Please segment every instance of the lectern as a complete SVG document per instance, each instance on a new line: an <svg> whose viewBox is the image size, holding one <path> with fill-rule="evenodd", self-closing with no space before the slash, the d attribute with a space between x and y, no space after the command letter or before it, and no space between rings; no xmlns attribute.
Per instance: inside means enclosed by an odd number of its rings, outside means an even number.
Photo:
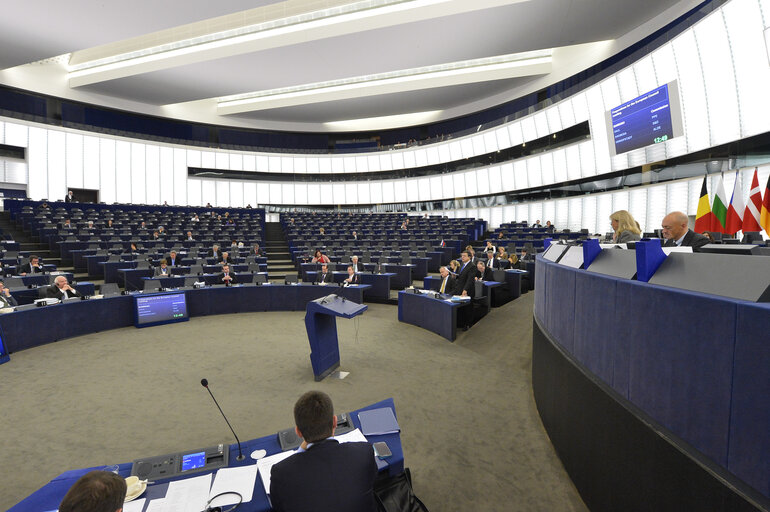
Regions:
<svg viewBox="0 0 770 512"><path fill-rule="evenodd" d="M316 382L322 380L338 367L340 363L340 357L335 317L352 318L367 310L368 306L356 303L336 295L330 295L325 297L308 302L306 308L305 322L311 350L310 358Z"/></svg>

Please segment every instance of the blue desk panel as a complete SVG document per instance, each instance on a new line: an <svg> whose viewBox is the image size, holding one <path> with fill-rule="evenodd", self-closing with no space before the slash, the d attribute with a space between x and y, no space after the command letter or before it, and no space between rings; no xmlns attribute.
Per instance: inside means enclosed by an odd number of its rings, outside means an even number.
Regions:
<svg viewBox="0 0 770 512"><path fill-rule="evenodd" d="M416 294L400 290L398 294L398 317L399 321L415 325L435 333L452 342L456 339L457 314L459 307L471 307L470 302L462 303L449 302L423 294Z"/></svg>

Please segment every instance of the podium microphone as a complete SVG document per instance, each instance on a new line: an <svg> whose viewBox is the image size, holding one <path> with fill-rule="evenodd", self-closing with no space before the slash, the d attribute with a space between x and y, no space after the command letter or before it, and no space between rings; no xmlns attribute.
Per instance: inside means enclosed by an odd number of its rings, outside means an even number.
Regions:
<svg viewBox="0 0 770 512"><path fill-rule="evenodd" d="M241 443L238 437L235 433L233 429L218 403L213 394L210 390L208 386L208 380L204 378L201 381L201 385L206 388L226 422L228 426L231 430L236 440L238 445L238 449L239 453L236 460L241 461L245 459L241 447Z"/></svg>

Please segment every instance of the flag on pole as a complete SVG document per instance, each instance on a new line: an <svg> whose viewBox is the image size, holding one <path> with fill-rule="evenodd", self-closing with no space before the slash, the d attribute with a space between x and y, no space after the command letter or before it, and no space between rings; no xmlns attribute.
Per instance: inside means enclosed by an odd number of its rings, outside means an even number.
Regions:
<svg viewBox="0 0 770 512"><path fill-rule="evenodd" d="M760 220L762 201L761 191L758 180L758 170L755 168L747 204L744 212L742 229L744 233L749 232L757 232L761 231Z"/></svg>
<svg viewBox="0 0 770 512"><path fill-rule="evenodd" d="M716 189L711 209L713 215L711 231L721 233L725 233L726 220L728 203L726 197L723 180L723 176L720 175Z"/></svg>
<svg viewBox="0 0 770 512"><path fill-rule="evenodd" d="M764 198L762 204L760 219L760 223L763 228L768 235L770 235L770 175L764 192Z"/></svg>
<svg viewBox="0 0 770 512"><path fill-rule="evenodd" d="M734 188L727 213L725 231L728 234L734 234L742 229L742 225L743 213L745 209L742 193L738 186L739 182L739 171L736 171L736 175L734 184Z"/></svg>
<svg viewBox="0 0 770 512"><path fill-rule="evenodd" d="M711 211L707 189L706 183L707 181L707 176L704 176L701 192L696 215L696 219L694 227L694 231L701 233L712 229L712 221L713 215Z"/></svg>

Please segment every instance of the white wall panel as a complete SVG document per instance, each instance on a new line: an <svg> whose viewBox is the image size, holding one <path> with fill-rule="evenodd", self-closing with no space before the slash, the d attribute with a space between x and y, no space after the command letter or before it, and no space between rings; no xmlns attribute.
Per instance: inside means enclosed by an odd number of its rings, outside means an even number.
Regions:
<svg viewBox="0 0 770 512"><path fill-rule="evenodd" d="M443 163L451 161L450 146L448 143L443 143L438 145L439 161Z"/></svg>
<svg viewBox="0 0 770 512"><path fill-rule="evenodd" d="M345 185L344 183L334 183L332 187L333 189L333 204L339 205L346 204Z"/></svg>
<svg viewBox="0 0 770 512"><path fill-rule="evenodd" d="M502 180L502 185L503 191L512 191L518 188L526 188L526 165L523 166L524 178L524 184L517 187L517 183L515 177L514 164L510 162L500 165L500 172Z"/></svg>
<svg viewBox="0 0 770 512"><path fill-rule="evenodd" d="M371 203L371 197L369 185L369 182L359 182L357 185L358 189L357 194L359 204L367 204Z"/></svg>
<svg viewBox="0 0 770 512"><path fill-rule="evenodd" d="M187 181L186 194L188 198L188 204L192 206L201 206L205 205L202 198L202 180L192 178Z"/></svg>
<svg viewBox="0 0 770 512"><path fill-rule="evenodd" d="M47 130L35 127L30 127L28 132L29 136L28 144L29 148L28 157L28 172L29 174L28 195L31 199L36 200L47 198L48 194L48 179L47 174L48 158L47 154L48 150L47 134Z"/></svg>
<svg viewBox="0 0 770 512"><path fill-rule="evenodd" d="M216 181L209 179L201 179L201 201L203 205L210 204L215 207L217 206L217 199L216 201L217 190Z"/></svg>
<svg viewBox="0 0 770 512"><path fill-rule="evenodd" d="M33 128L28 128L27 126L10 122L5 122L5 144L14 146L28 148L33 149L32 148L29 142L31 138L31 134L28 132Z"/></svg>
<svg viewBox="0 0 770 512"><path fill-rule="evenodd" d="M442 192L442 198L453 198L458 196L455 194L454 185L454 179L452 175L445 175L440 178L442 183L441 182Z"/></svg>
<svg viewBox="0 0 770 512"><path fill-rule="evenodd" d="M244 183L239 180L232 180L229 182L230 188L230 198L229 205L230 207L241 208L246 206L246 203L244 201Z"/></svg>
<svg viewBox="0 0 770 512"><path fill-rule="evenodd" d="M100 190L100 138L92 136L83 136L83 184L87 188Z"/></svg>
<svg viewBox="0 0 770 512"><path fill-rule="evenodd" d="M551 130L548 123L548 119L546 115L545 111L539 111L532 116L534 120L536 132L538 138L546 136L557 130Z"/></svg>
<svg viewBox="0 0 770 512"><path fill-rule="evenodd" d="M303 173L303 174L307 172L307 165L308 159L301 157L293 158L293 172L298 173Z"/></svg>
<svg viewBox="0 0 770 512"><path fill-rule="evenodd" d="M343 166L344 172L349 173L353 173L357 171L356 161L356 157L345 157L341 160L343 160Z"/></svg>
<svg viewBox="0 0 770 512"><path fill-rule="evenodd" d="M596 233L605 234L612 231L611 226L610 216L614 211L613 206L612 193L604 193L596 196L597 200L597 211L596 215L597 221Z"/></svg>
<svg viewBox="0 0 770 512"><path fill-rule="evenodd" d="M269 160L268 156L264 155L256 155L256 172L269 172Z"/></svg>
<svg viewBox="0 0 770 512"><path fill-rule="evenodd" d="M459 141L454 141L449 144L450 157L452 161L460 160L463 158L463 154L461 144Z"/></svg>
<svg viewBox="0 0 770 512"><path fill-rule="evenodd" d="M647 208L646 219L641 219L637 217L637 212L632 212L633 216L641 223L643 232L651 232L660 227L662 220L668 212L666 199L667 193L667 184L653 186L648 188L647 201Z"/></svg>
<svg viewBox="0 0 770 512"><path fill-rule="evenodd" d="M368 160L367 156L356 156L355 159L355 172L369 172Z"/></svg>
<svg viewBox="0 0 770 512"><path fill-rule="evenodd" d="M567 210L568 218L567 223L568 229L574 232L580 231L584 227L583 216L583 197L576 197L574 198L570 198L567 202L568 205Z"/></svg>
<svg viewBox="0 0 770 512"><path fill-rule="evenodd" d="M294 204L301 205L308 204L308 185L304 183L295 183L294 188L294 196L295 200Z"/></svg>
<svg viewBox="0 0 770 512"><path fill-rule="evenodd" d="M617 84L619 95L619 103L607 107L606 110L608 110L618 105L618 104L627 102L636 97L641 93L646 92L646 90L638 91L636 77L634 71L634 66L623 69L617 75Z"/></svg>
<svg viewBox="0 0 770 512"><path fill-rule="evenodd" d="M704 57L701 61L704 81L706 88L706 97L709 103L708 113L711 139L710 144L715 145L733 141L740 138L740 129L738 96L729 43L724 20L719 11L699 22L694 28L699 54Z"/></svg>
<svg viewBox="0 0 770 512"><path fill-rule="evenodd" d="M545 221L541 219L543 219L543 213L544 203L530 203L529 207L528 222L530 226L535 223L536 220L540 220L544 225ZM553 213L553 209L551 207L551 214Z"/></svg>
<svg viewBox="0 0 770 512"><path fill-rule="evenodd" d="M65 152L66 150L66 188L85 188L83 184L84 180L83 135L75 133L66 133ZM98 189L98 180L93 186L87 188Z"/></svg>
<svg viewBox="0 0 770 512"><path fill-rule="evenodd" d="M589 119L588 102L587 97L585 91L577 94L571 98L571 102L575 120L575 124L583 122Z"/></svg>
<svg viewBox="0 0 770 512"><path fill-rule="evenodd" d="M1 121L0 122L0 144L5 144L5 127L6 123Z"/></svg>
<svg viewBox="0 0 770 512"><path fill-rule="evenodd" d="M498 149L502 150L511 147L510 134L506 126L495 129L495 133L497 144Z"/></svg>
<svg viewBox="0 0 770 512"><path fill-rule="evenodd" d="M646 229L647 209L648 200L647 195L648 190L647 187L640 187L629 190L629 205L628 210L634 218L641 226L643 231Z"/></svg>
<svg viewBox="0 0 770 512"><path fill-rule="evenodd" d="M175 155L178 151L181 157L186 157L186 153L182 150L162 146L159 151L159 170L160 192L160 203L167 202L170 204L181 204L175 200ZM188 187L183 182L186 192ZM185 167L185 175L186 173L186 165Z"/></svg>
<svg viewBox="0 0 770 512"><path fill-rule="evenodd" d="M466 194L465 189L465 184L464 173L457 172L451 175L453 180L454 192L454 196L458 198L465 197Z"/></svg>
<svg viewBox="0 0 770 512"><path fill-rule="evenodd" d="M471 139L473 146L473 152L474 156L477 156L485 154L489 151L485 148L484 138L483 134L476 134Z"/></svg>
<svg viewBox="0 0 770 512"><path fill-rule="evenodd" d="M679 74L680 93L681 97L685 132L689 152L705 148L709 145L710 136L704 80L694 34L692 31L687 31L676 38L673 42Z"/></svg>
<svg viewBox="0 0 770 512"><path fill-rule="evenodd" d="M555 106L551 106L545 110L545 116L546 114L548 128L550 133L555 133L563 129L560 116L559 108Z"/></svg>
<svg viewBox="0 0 770 512"><path fill-rule="evenodd" d="M168 201L169 204L180 205L185 205L190 204L187 199L187 192L188 188L186 184L188 179L188 166L193 166L187 159L190 155L183 150L178 149L174 149L173 158L173 184L174 188L173 197L173 201ZM167 200L163 197L165 194L165 183L162 192L162 200Z"/></svg>
<svg viewBox="0 0 770 512"><path fill-rule="evenodd" d="M414 167L423 167L428 165L428 158L426 149L419 149L413 152L414 156Z"/></svg>
<svg viewBox="0 0 770 512"><path fill-rule="evenodd" d="M562 183L568 180L567 154L565 148L560 148L552 152L553 158L553 165L554 181L557 183Z"/></svg>
<svg viewBox="0 0 770 512"><path fill-rule="evenodd" d="M652 56L648 55L633 64L632 68L635 81L634 89L638 91L638 95L656 88L663 83L658 81ZM626 84L624 79L621 84L621 94L624 99L630 90L631 84ZM629 100L636 96L630 96ZM627 101L625 98L623 101Z"/></svg>
<svg viewBox="0 0 770 512"><path fill-rule="evenodd" d="M548 219L558 228L563 230L564 226L569 226L569 201L565 199L561 200L549 201L545 204L544 212L545 219L542 220L544 225ZM553 215L546 215L549 205L553 205L555 210Z"/></svg>
<svg viewBox="0 0 770 512"><path fill-rule="evenodd" d="M558 103L556 106L552 107L558 111L560 121L560 125L563 129L572 126L576 124L575 120L575 116L573 108L573 102L569 99L567 99Z"/></svg>
<svg viewBox="0 0 770 512"><path fill-rule="evenodd" d="M498 194L503 192L501 170L500 166L493 166L488 169L489 179L489 192L493 194Z"/></svg>
<svg viewBox="0 0 770 512"><path fill-rule="evenodd" d="M399 169L404 168L404 158L402 152L398 151L391 154L392 166L393 169Z"/></svg>
<svg viewBox="0 0 770 512"><path fill-rule="evenodd" d="M373 181L369 183L370 195L370 200L372 204L379 204L383 202L383 194L381 182L377 181Z"/></svg>
<svg viewBox="0 0 770 512"><path fill-rule="evenodd" d="M473 143L470 137L466 137L460 140L460 144L463 158L471 158L475 156L475 152L473 147Z"/></svg>
<svg viewBox="0 0 770 512"><path fill-rule="evenodd" d="M469 171L461 174L463 174L465 178L465 196L474 196L479 194L478 190L478 186L477 175L475 171Z"/></svg>
<svg viewBox="0 0 770 512"><path fill-rule="evenodd" d="M47 136L48 150L47 167L48 189L47 197L52 200L63 199L67 192L66 177L66 138L64 132L55 130L49 130Z"/></svg>
<svg viewBox="0 0 770 512"><path fill-rule="evenodd" d="M268 164L268 172L275 173L281 173L281 156L267 156Z"/></svg>
<svg viewBox="0 0 770 512"><path fill-rule="evenodd" d="M530 225L532 224L529 220L529 204L525 203L526 204L522 204L516 205L515 210L515 218L507 220L506 222L510 221L521 222L525 221Z"/></svg>
<svg viewBox="0 0 770 512"><path fill-rule="evenodd" d="M229 154L224 152L215 152L215 169L225 170L229 169L230 161Z"/></svg>
<svg viewBox="0 0 770 512"><path fill-rule="evenodd" d="M433 176L429 178L430 196L430 200L434 200L441 199L447 197L443 192L443 183L446 181L440 176Z"/></svg>
<svg viewBox="0 0 770 512"><path fill-rule="evenodd" d="M391 203L395 202L395 198L394 185L393 181L389 180L382 181L382 203Z"/></svg>
<svg viewBox="0 0 770 512"><path fill-rule="evenodd" d="M265 187L269 189L269 203L274 204L282 204L282 190L281 183L275 183L271 182L264 185Z"/></svg>
<svg viewBox="0 0 770 512"><path fill-rule="evenodd" d="M321 183L308 183L308 203L314 205L321 204Z"/></svg>
<svg viewBox="0 0 770 512"><path fill-rule="evenodd" d="M258 206L257 195L257 182L244 182L244 201L247 205L250 204L255 208ZM306 194L306 187L305 192Z"/></svg>
<svg viewBox="0 0 770 512"><path fill-rule="evenodd" d="M116 140L115 145L115 173L116 201L120 203L131 203L131 143L121 140Z"/></svg>
<svg viewBox="0 0 770 512"><path fill-rule="evenodd" d="M355 204L359 203L358 190L358 185L355 183L345 183L345 200L346 204Z"/></svg>
<svg viewBox="0 0 770 512"><path fill-rule="evenodd" d="M629 191L625 190L620 191L612 192L613 206L612 205L613 211L624 210L629 210Z"/></svg>
<svg viewBox="0 0 770 512"><path fill-rule="evenodd" d="M393 169L391 154L387 152L379 156L380 164L380 169L384 171L388 171Z"/></svg>
<svg viewBox="0 0 770 512"><path fill-rule="evenodd" d="M26 162L22 161L17 161L7 160L5 163L5 181L9 183L28 185L28 166Z"/></svg>
<svg viewBox="0 0 770 512"><path fill-rule="evenodd" d="M403 180L405 185L406 195L408 201L420 201L419 179L410 179L408 180Z"/></svg>
<svg viewBox="0 0 770 512"><path fill-rule="evenodd" d="M523 142L527 142L538 138L537 131L535 124L534 117L529 115L528 117L522 118L520 122L522 133L523 138Z"/></svg>
<svg viewBox="0 0 770 512"><path fill-rule="evenodd" d="M499 207L494 208L489 208L489 216L484 218L488 220L488 229L495 229L499 227L503 222L503 209Z"/></svg>
<svg viewBox="0 0 770 512"><path fill-rule="evenodd" d="M281 173L291 173L295 172L294 157L281 157Z"/></svg>
<svg viewBox="0 0 770 512"><path fill-rule="evenodd" d="M535 156L526 159L528 182L530 187L534 187L543 185L541 170L540 161L539 157Z"/></svg>
<svg viewBox="0 0 770 512"><path fill-rule="evenodd" d="M131 143L130 148L131 153L130 162L130 180L131 197L130 202L135 203L142 204L147 202L146 185L146 174L145 145L140 143Z"/></svg>
<svg viewBox="0 0 770 512"><path fill-rule="evenodd" d="M160 166L160 147L156 145L145 145L145 166L146 199L148 204L160 204L164 201L161 199ZM168 203L173 205L173 200Z"/></svg>
<svg viewBox="0 0 770 512"><path fill-rule="evenodd" d="M318 157L318 173L325 173L327 174L332 172L332 168L331 159L328 157Z"/></svg>
<svg viewBox="0 0 770 512"><path fill-rule="evenodd" d="M498 147L496 134L495 131L490 130L483 133L483 143L486 153L490 153L499 149Z"/></svg>
<svg viewBox="0 0 770 512"><path fill-rule="evenodd" d="M407 202L406 182L403 180L398 180L393 183L394 189L395 198L395 202Z"/></svg>
<svg viewBox="0 0 770 512"><path fill-rule="evenodd" d="M529 182L529 174L527 168L527 161L524 159L514 160L513 167L513 172L515 183L515 189L518 190L529 188L533 186Z"/></svg>
<svg viewBox="0 0 770 512"><path fill-rule="evenodd" d="M295 197L295 188L293 183L281 183L281 200L283 204L296 204Z"/></svg>
<svg viewBox="0 0 770 512"><path fill-rule="evenodd" d="M200 151L201 158L201 162L200 167L212 169L216 168L216 153L212 151Z"/></svg>
<svg viewBox="0 0 770 512"><path fill-rule="evenodd" d="M380 157L376 154L371 154L367 156L367 165L370 172L376 172L381 170Z"/></svg>
<svg viewBox="0 0 770 512"><path fill-rule="evenodd" d="M594 165L583 169L584 173L588 172L589 177L592 169L595 174L610 172L612 170L610 158L607 129L604 119L606 102L602 95L604 90L615 99L611 103L611 108L620 104L617 89L617 84L615 80L611 80L608 86L600 88L596 86L592 87L586 91L586 96L588 103L588 107L591 118L590 122L591 138L589 142L593 144L596 161L591 163ZM581 153L584 152L581 146Z"/></svg>
<svg viewBox="0 0 770 512"><path fill-rule="evenodd" d="M770 66L757 64L767 60L767 52L763 34L763 17L758 3L754 1L735 1L726 3L722 8L727 25L734 68L737 82L740 86L737 90L739 95L742 136L745 137L766 132L770 118L770 104L767 100L767 85L770 81ZM765 15L770 17L770 10L766 10Z"/></svg>
<svg viewBox="0 0 770 512"><path fill-rule="evenodd" d="M431 195L430 178L419 178L417 187L409 187L412 188L419 188L419 200L424 201L428 201L432 199Z"/></svg>
<svg viewBox="0 0 770 512"><path fill-rule="evenodd" d="M345 161L343 157L333 157L329 159L331 166L331 173L345 173Z"/></svg>
<svg viewBox="0 0 770 512"><path fill-rule="evenodd" d="M228 154L229 160L229 164L228 168L231 170L241 171L245 169L243 169L243 155L239 153Z"/></svg>
<svg viewBox="0 0 770 512"><path fill-rule="evenodd" d="M597 196L593 195L582 196L581 206L582 208L582 228L588 229L589 234L598 233L597 228Z"/></svg>
<svg viewBox="0 0 770 512"><path fill-rule="evenodd" d="M116 201L116 192L115 139L100 138L100 187L99 200L108 203L112 203Z"/></svg>
<svg viewBox="0 0 770 512"><path fill-rule="evenodd" d="M555 180L553 161L553 157L551 152L546 152L539 155L540 162L542 179L544 184L553 184Z"/></svg>
<svg viewBox="0 0 770 512"><path fill-rule="evenodd" d="M608 165L602 169L598 168L597 160L600 160L594 152L597 144L592 144L589 140L579 145L581 176L584 177L588 177L604 173L609 167ZM606 153L607 158L601 160L609 160L609 155Z"/></svg>
<svg viewBox="0 0 770 512"><path fill-rule="evenodd" d="M252 172L256 170L256 164L257 160L256 155L251 155L247 154L243 156L243 170ZM308 161L305 158L304 161Z"/></svg>

